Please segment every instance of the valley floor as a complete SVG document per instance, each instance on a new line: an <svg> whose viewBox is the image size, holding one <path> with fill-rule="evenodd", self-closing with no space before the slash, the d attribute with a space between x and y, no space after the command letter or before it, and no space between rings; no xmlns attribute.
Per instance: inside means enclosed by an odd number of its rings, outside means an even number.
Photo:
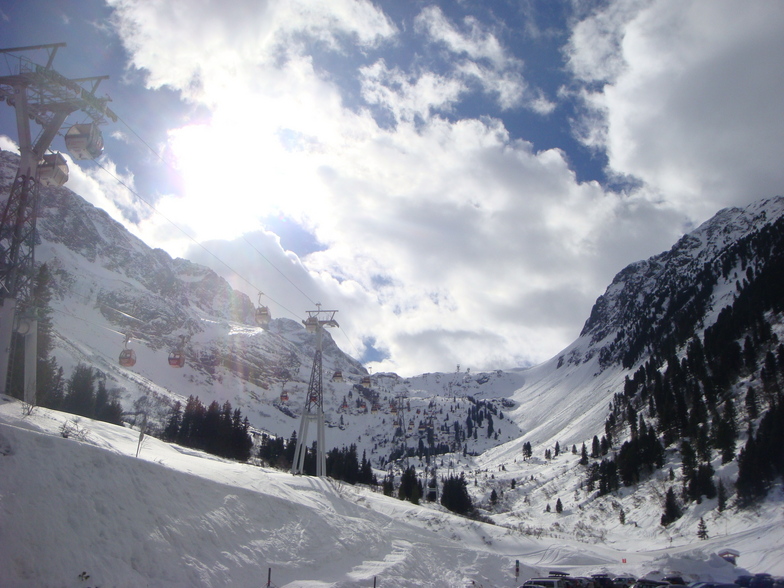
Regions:
<svg viewBox="0 0 784 588"><path fill-rule="evenodd" d="M727 515L726 529L706 541L674 539L672 546L660 546L653 533L616 529L603 540L578 541L553 525L552 516L527 514L526 525L492 525L454 516L436 505L417 506L362 488L224 460L146 437L139 448L139 432L40 408L25 416L21 402L0 396L0 559L0 586L70 586L265 586L270 573L271 585L292 587L407 586L516 586L528 578L557 569L580 575L601 571L639 575L677 571L695 579L731 580L744 571L784 574L784 530L781 501L768 501L765 512ZM723 546L740 550L743 569L731 566L715 554ZM515 560L520 561L520 576L515 578ZM526 527L547 531L528 535Z"/></svg>

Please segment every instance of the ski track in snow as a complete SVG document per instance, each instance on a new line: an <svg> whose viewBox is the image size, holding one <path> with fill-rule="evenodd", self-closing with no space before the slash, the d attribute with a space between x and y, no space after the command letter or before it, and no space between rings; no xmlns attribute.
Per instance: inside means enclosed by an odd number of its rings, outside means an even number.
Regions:
<svg viewBox="0 0 784 588"><path fill-rule="evenodd" d="M138 460L134 457L139 439L137 431L84 419L77 420L84 440L60 437L60 427L75 417L40 408L23 419L20 403L4 398L0 413L0 586L79 586L78 574L86 571L97 586L262 586L270 567L275 586L345 587L370 586L376 577L382 586L468 587L472 580L485 586L514 586L514 560L521 560L521 581L555 568L582 575L595 571L646 573L674 569L693 576L732 580L739 571L714 555L724 541L694 542L659 550L646 550L646 541L630 538L619 552L608 545L547 536L537 539L507 528L464 519L435 508L418 506L363 489L324 479L305 477L215 458L146 437ZM740 527L756 519L753 514L733 524L733 544L741 547L742 559L778 573L784 540L779 507L777 520L745 530ZM547 518L539 515L532 522L545 527Z"/></svg>

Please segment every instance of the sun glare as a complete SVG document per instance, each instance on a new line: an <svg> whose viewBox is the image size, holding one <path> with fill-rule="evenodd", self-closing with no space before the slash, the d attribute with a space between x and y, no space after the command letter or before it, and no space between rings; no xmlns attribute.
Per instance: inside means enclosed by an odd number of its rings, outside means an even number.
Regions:
<svg viewBox="0 0 784 588"><path fill-rule="evenodd" d="M177 215L198 233L199 239L230 238L259 228L259 219L280 214L300 219L313 198L324 189L318 186L312 159L305 151L291 147L296 135L257 124L217 117L209 125L191 125L171 131L170 140L187 203L178 205Z"/></svg>

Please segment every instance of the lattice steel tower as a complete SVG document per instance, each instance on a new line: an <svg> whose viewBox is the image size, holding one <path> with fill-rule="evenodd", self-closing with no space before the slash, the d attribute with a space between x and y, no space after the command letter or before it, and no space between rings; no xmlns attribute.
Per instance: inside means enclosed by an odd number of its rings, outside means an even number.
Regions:
<svg viewBox="0 0 784 588"><path fill-rule="evenodd" d="M24 336L24 400L35 405L37 338L37 314L32 305L32 291L35 272L34 251L39 193L42 171L47 170L46 184L61 185L68 178L67 165L61 154L46 154L52 141L69 115L76 111L82 111L91 119L91 123L73 125L66 135L66 143L75 159L91 159L100 154L103 144L98 125L106 122L106 117L117 122L117 116L107 108L108 98L99 98L94 95L100 81L109 76L68 79L53 69L52 64L58 49L66 43L0 49L13 69L8 75L0 75L0 100L15 108L20 154L20 164L13 184L0 216L0 371L0 393L7 393L11 369L14 331ZM48 62L43 66L17 54L36 50L47 50ZM31 121L41 127L34 142L32 136Z"/></svg>
<svg viewBox="0 0 784 588"><path fill-rule="evenodd" d="M340 327L334 319L337 310L321 310L319 303L317 311L307 311L309 316L303 323L308 331L316 334L317 343L306 401L300 423L292 470L293 474L304 474L304 464L308 438L308 431L310 423L315 421L317 429L316 450L316 475L323 478L326 474L326 465L325 450L322 372L322 338L325 327Z"/></svg>

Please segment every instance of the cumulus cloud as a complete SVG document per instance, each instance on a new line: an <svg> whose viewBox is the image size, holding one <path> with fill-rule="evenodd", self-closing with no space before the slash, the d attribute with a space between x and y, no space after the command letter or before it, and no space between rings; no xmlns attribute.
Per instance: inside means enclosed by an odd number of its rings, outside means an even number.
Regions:
<svg viewBox="0 0 784 588"><path fill-rule="evenodd" d="M571 70L579 81L589 113L581 121L580 134L587 143L606 150L611 172L634 176L644 181L655 198L666 201L696 220L703 220L725 205L738 205L782 193L784 169L777 161L784 145L784 123L779 96L784 88L784 69L780 57L784 52L784 4L759 1L747 3L741 12L734 3L722 0L696 2L615 0L576 24L566 51Z"/></svg>
<svg viewBox="0 0 784 588"><path fill-rule="evenodd" d="M530 88L522 73L524 65L523 61L515 56L504 46L491 28L483 24L473 17L466 17L460 26L448 19L441 9L435 6L429 6L422 10L416 18L414 23L417 31L426 36L428 42L443 47L450 56L457 59L450 73L464 84L478 84L484 92L494 96L501 109L511 109L522 105L541 114L547 114L555 108L555 104L546 98L541 90Z"/></svg>
<svg viewBox="0 0 784 588"><path fill-rule="evenodd" d="M344 350L360 357L370 351L385 358L373 366L405 374L451 369L457 364L477 370L525 365L547 359L576 337L596 297L622 265L667 248L682 232L682 217L668 204L656 204L648 191L618 196L594 182L578 182L562 150L538 150L531 143L511 137L502 120L491 117L461 117L457 108L475 80L504 107L522 104L546 115L553 107L542 93L530 90L522 76L522 62L503 47L491 30L470 19L457 26L436 9L425 9L417 19L418 31L453 57L450 68L390 64L377 52L387 44L394 46L402 29L369 2L205 2L197 12L188 3L113 0L116 27L129 52L132 66L145 71L149 87L174 87L188 100L210 108L210 121L170 129L168 147L182 180L182 193L161 196L156 205L161 214L146 217L136 228L149 243L211 266L254 299L263 290L277 316L301 317L316 301L338 310L343 334L332 334ZM323 249L298 257L261 224L272 213L293 219L313 234ZM315 63L326 55L352 55L361 102L351 104L337 77ZM170 219L221 259L230 260L231 272L200 247L166 228ZM382 125L374 108L390 113L394 124ZM592 71L587 58L582 80Z"/></svg>

